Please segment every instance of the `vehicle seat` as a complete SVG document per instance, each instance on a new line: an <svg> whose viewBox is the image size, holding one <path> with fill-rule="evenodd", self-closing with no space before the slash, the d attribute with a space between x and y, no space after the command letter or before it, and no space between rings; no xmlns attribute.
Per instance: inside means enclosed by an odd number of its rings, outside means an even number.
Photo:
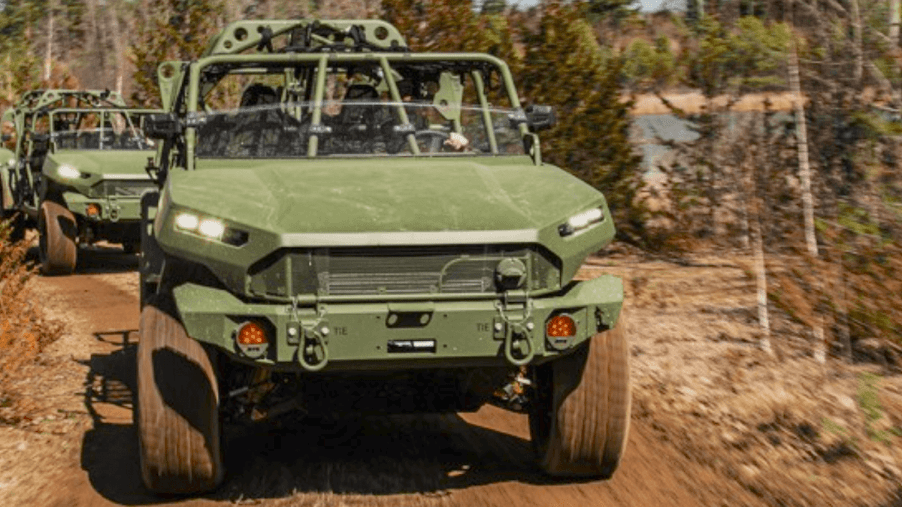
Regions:
<svg viewBox="0 0 902 507"><path fill-rule="evenodd" d="M384 106L373 104L379 100L379 94L374 86L367 84L354 84L349 86L344 98L341 110L336 123L344 130L351 132L359 132L364 133L376 127L377 110Z"/></svg>

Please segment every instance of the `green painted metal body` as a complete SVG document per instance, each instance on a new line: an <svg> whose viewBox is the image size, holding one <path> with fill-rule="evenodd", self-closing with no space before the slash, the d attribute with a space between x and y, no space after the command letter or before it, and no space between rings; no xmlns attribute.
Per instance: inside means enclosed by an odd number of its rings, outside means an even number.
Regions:
<svg viewBox="0 0 902 507"><path fill-rule="evenodd" d="M14 170L16 166L16 154L12 151L4 148L0 148L0 206L4 213L15 210L16 205L10 185L10 171Z"/></svg>
<svg viewBox="0 0 902 507"><path fill-rule="evenodd" d="M321 332L325 326L329 331L325 339L330 359L323 371L389 370L397 368L498 366L506 364L503 347L505 334L496 332L494 326L506 318L535 324L535 331L529 336L536 354L531 362L538 364L559 357L562 352L549 347L545 339L544 321L564 308L577 321L577 335L571 343L572 349L599 332L616 324L623 301L623 287L620 278L605 276L593 280L571 285L561 292L543 297L530 298L526 305L513 305L503 310L495 300L434 301L424 307L408 306L379 300L338 303L323 303L295 308L291 305L249 304L228 291L188 283L174 289L175 300L187 331L193 338L216 346L238 360L285 370L301 369L298 360L299 344L288 335L289 328ZM275 335L275 342L264 357L251 360L236 346L234 337L240 325L250 320L270 322ZM423 310L429 315L427 324L415 327L393 328L388 323L391 314L399 309ZM419 352L390 352L388 343L409 340L435 340L435 350Z"/></svg>
<svg viewBox="0 0 902 507"><path fill-rule="evenodd" d="M61 150L47 155L43 167L42 172L47 181L52 181L54 186L61 190L62 202L73 214L84 217L86 208L90 204L96 204L100 210L100 215L89 219L94 222L128 223L137 228L140 218L140 198L143 190L151 190L156 187L143 169L152 153L148 151L130 150L107 152L96 150ZM62 164L78 169L82 176L76 179L62 178L57 171ZM103 191L104 186L109 187L126 181L130 188L125 189L128 193L120 191L118 195Z"/></svg>
<svg viewBox="0 0 902 507"><path fill-rule="evenodd" d="M140 221L140 192L156 188L144 169L154 152L149 149L119 149L113 150L76 147L74 136L70 146L58 146L57 136L62 134L51 119L65 115L96 114L102 120L122 113L134 118L159 111L153 110L127 108L121 96L114 92L94 90L36 90L23 95L17 103L3 115L3 120L14 125L17 139L15 152L0 153L0 158L8 157L15 162L1 164L3 205L4 212L21 211L34 220L44 199L53 199L69 209L77 217L81 230L89 226L93 232L93 239L137 239ZM49 139L46 153L38 159L29 158L35 152L34 129L39 117L47 118L46 133ZM61 175L59 169L63 166L74 169L81 175L73 178ZM93 203L100 211L99 215L86 216L86 208Z"/></svg>
<svg viewBox="0 0 902 507"><path fill-rule="evenodd" d="M410 139L410 156L329 157L318 152L327 70L355 64L380 69L385 92L397 105L394 116L404 125L408 121L393 74L394 65L424 64L493 69L514 112L521 106L508 66L491 55L466 53L419 54L403 51L403 40L392 27L379 44L360 51L331 50L240 54L265 42L258 35L264 27L277 34L308 28L310 21L252 21L228 25L198 61L162 63L158 79L167 109L183 123L184 131L159 149L155 163L164 180L153 216L153 238L162 256L145 264L162 268L144 277L170 289L189 336L222 349L240 361L286 370L345 371L422 367L513 366L549 360L566 353L600 331L616 325L624 295L621 280L608 276L585 282L571 282L585 258L613 241L615 230L603 194L567 172L541 161L537 136L518 124L528 154L504 155L491 135L488 155L428 156ZM348 250L379 256L398 248L419 252L480 247L490 250L510 245L526 245L549 259L551 280L514 288L456 292L435 290L390 293L379 286L374 292L338 293L322 289L331 273L319 271L319 289L260 292L254 289L255 277L268 260L292 253L314 260ZM223 69L268 70L281 67L317 73L308 90L314 105L306 159L205 158L196 156L198 122L212 74ZM234 341L240 324L256 321L272 332L273 340L264 354L246 354ZM177 221L183 216L214 220L241 240L231 243L180 230ZM568 344L555 347L545 335L546 320L562 312L575 317L578 333ZM600 208L603 219L573 234L561 232L572 216ZM204 267L216 281L180 277L175 259ZM359 25L370 41L382 22L331 22L338 33ZM441 98L454 100L453 86L443 73ZM489 102L483 97L478 101L488 123ZM443 268L443 274L455 262L470 262L473 256L463 255ZM288 284L295 271L272 275ZM390 323L399 317L414 319L402 327ZM331 48L336 39L315 42ZM326 359L312 364L308 355ZM449 105L449 118L460 104Z"/></svg>
<svg viewBox="0 0 902 507"><path fill-rule="evenodd" d="M100 108L105 107L127 107L123 97L118 92L107 90L81 90L59 89L39 89L24 93L12 108L22 111L32 111L52 107L62 107L80 105Z"/></svg>

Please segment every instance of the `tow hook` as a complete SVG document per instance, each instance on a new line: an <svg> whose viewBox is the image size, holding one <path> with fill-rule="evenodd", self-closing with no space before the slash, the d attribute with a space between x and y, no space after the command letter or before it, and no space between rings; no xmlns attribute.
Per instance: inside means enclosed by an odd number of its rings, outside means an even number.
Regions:
<svg viewBox="0 0 902 507"><path fill-rule="evenodd" d="M289 325L287 331L288 338L287 343L298 345L297 354L297 360L305 370L313 372L322 370L329 362L328 336L330 332L329 324L324 317L325 310L320 308L316 317L311 320L304 321L299 317L298 308L299 304L297 299L293 298L290 310L293 320Z"/></svg>
<svg viewBox="0 0 902 507"><path fill-rule="evenodd" d="M328 364L329 358L329 349L326 341L326 337L329 333L329 327L320 323L318 325L301 328L303 336L298 351L298 360L302 367L307 370L313 372L322 370Z"/></svg>
<svg viewBox="0 0 902 507"><path fill-rule="evenodd" d="M508 332L505 338L504 349L505 357L513 366L521 366L529 363L533 358L535 353L530 330L532 323L510 323Z"/></svg>
<svg viewBox="0 0 902 507"><path fill-rule="evenodd" d="M503 349L504 355L508 362L514 366L522 366L528 364L533 358L535 354L535 348L532 337L534 326L532 319L532 302L526 298L522 302L522 308L512 308L511 302L505 297L505 301L496 303L496 308L499 313L499 318L496 322L496 332L503 333L504 339ZM501 327L500 331L497 327Z"/></svg>
<svg viewBox="0 0 902 507"><path fill-rule="evenodd" d="M109 207L109 217L112 222L118 222L120 213L120 206L117 199L114 197L108 197Z"/></svg>

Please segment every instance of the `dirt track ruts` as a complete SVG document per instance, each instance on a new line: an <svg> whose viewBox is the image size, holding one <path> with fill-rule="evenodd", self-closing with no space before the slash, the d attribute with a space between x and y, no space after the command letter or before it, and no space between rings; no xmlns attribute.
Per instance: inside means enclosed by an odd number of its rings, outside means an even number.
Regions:
<svg viewBox="0 0 902 507"><path fill-rule="evenodd" d="M275 505L496 505L508 507L558 505L641 506L762 505L757 498L728 479L688 459L658 439L644 423L634 419L624 462L612 480L580 482L552 481L535 470L525 417L489 407L472 414L372 417L359 422L357 435L341 447L330 447L320 434L302 424L229 433L226 443L227 479L220 489L201 498L159 498L148 493L141 484L131 412L131 390L135 383L135 348L138 320L136 259L111 248L85 254L76 276L35 278L34 295L44 301L47 312L67 324L66 335L49 350L33 374L46 417L18 427L0 426L0 505L139 505L177 503L187 505L242 503Z"/></svg>

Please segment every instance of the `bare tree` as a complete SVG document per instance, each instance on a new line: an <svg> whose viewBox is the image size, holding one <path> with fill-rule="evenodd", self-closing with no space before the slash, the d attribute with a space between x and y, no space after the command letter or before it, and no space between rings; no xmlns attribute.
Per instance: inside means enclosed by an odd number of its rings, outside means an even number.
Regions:
<svg viewBox="0 0 902 507"><path fill-rule="evenodd" d="M757 168L762 165L764 148L763 143L768 142L763 113L754 113L753 134L757 141L749 156L744 157L746 188L746 215L751 235L756 283L756 292L758 319L762 334L760 343L761 347L766 353L773 355L774 351L771 342L771 332L768 308L768 287L763 235L761 220L762 204L758 184Z"/></svg>
<svg viewBox="0 0 902 507"><path fill-rule="evenodd" d="M46 49L43 79L49 82L52 74L53 50L53 44L55 28L54 26L55 2L54 0L49 0L47 9L48 25L46 40Z"/></svg>
<svg viewBox="0 0 902 507"><path fill-rule="evenodd" d="M797 149L798 161L803 207L803 218L806 246L812 265L816 264L819 255L814 222L814 202L811 187L811 173L806 119L804 109L804 100L800 84L798 50L794 36L791 42L789 61L789 80L790 88L793 98L793 106L796 123ZM822 363L826 361L827 344L822 322L819 316L814 316L813 332L815 339L815 359ZM819 295L822 287L819 283L816 289ZM789 1L790 13L793 2Z"/></svg>
<svg viewBox="0 0 902 507"><path fill-rule="evenodd" d="M863 76L864 62L864 58L862 36L862 24L860 8L858 0L851 0L851 5L852 9L851 16L851 22L853 34L854 71L854 78L856 86L860 85Z"/></svg>
<svg viewBox="0 0 902 507"><path fill-rule="evenodd" d="M115 87L117 92L121 94L123 90L123 85L125 69L125 62L124 47L122 42L123 36L120 29L119 12L117 8L118 2L111 2L108 6L107 10L110 30L109 31L112 40L115 57Z"/></svg>
<svg viewBox="0 0 902 507"><path fill-rule="evenodd" d="M889 36L892 50L897 50L899 46L900 22L900 0L890 0Z"/></svg>

